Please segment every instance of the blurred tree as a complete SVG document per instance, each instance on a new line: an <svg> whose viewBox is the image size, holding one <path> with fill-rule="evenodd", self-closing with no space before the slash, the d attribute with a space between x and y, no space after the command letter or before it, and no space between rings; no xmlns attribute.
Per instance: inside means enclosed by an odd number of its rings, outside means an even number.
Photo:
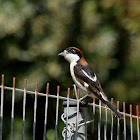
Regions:
<svg viewBox="0 0 140 140"><path fill-rule="evenodd" d="M63 96L68 87L71 87L73 83L69 73L69 65L63 58L58 58L57 54L64 49L70 46L78 46L83 52L85 57L98 76L102 84L104 90L110 99L112 96L115 100L126 101L127 105L140 103L140 87L139 89L140 81L140 23L140 1L136 0L135 1L129 0L121 1L111 0L85 0L73 0L69 1L63 0L40 0L42 1L34 0L29 1L27 0L8 0L0 2L0 57L1 55L0 64L0 74L5 74L5 85L10 86L12 85L12 77L16 75L16 87L23 88L23 82L26 77L28 80L28 90L34 90L35 82L39 81L39 91L46 93L45 92L45 86L48 81L50 84L50 93L56 93L56 86L60 84L62 93ZM27 114L26 129L27 135L26 140L31 139L33 115L33 96L28 96L29 101L27 101ZM43 121L44 104L45 100L40 97L39 100L39 106L37 118L38 118L37 133L36 135L37 139L41 139L43 135L43 125ZM11 95L5 95L4 132L4 139L9 139L9 132L7 133L5 129L10 130L9 122L10 122L8 113L11 109L10 107L11 99ZM55 115L55 101L51 99L49 109L49 120L47 130L51 134L53 134ZM15 129L21 129L20 125L21 119L21 107L19 107L22 101L22 95L17 94L16 99L16 111L18 120L15 121L16 125ZM58 127L62 128L63 125L61 121ZM59 134L59 139L62 139L61 134L61 128ZM61 106L60 112L62 113L63 109ZM15 134L20 135L19 130ZM20 138L15 136L15 140Z"/></svg>

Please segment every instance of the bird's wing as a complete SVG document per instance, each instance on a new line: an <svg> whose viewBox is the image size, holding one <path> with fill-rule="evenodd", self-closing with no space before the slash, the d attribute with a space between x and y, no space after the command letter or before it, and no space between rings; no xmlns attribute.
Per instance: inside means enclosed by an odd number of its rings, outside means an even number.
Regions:
<svg viewBox="0 0 140 140"><path fill-rule="evenodd" d="M121 119L123 118L121 114L114 108L108 100L104 93L100 84L96 76L89 66L75 65L74 68L74 73L77 80L84 86L99 99L105 104L114 112L117 117Z"/></svg>
<svg viewBox="0 0 140 140"><path fill-rule="evenodd" d="M87 89L97 97L103 102L107 101L107 98L104 93L101 86L99 81L98 80L96 76L89 66L87 65L88 66L83 66L79 64L78 64L74 66L74 73L77 80L84 86L86 86Z"/></svg>

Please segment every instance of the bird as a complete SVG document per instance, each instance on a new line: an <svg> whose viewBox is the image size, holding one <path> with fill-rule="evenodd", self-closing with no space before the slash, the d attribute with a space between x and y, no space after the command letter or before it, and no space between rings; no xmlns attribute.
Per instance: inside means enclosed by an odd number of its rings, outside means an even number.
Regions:
<svg viewBox="0 0 140 140"><path fill-rule="evenodd" d="M72 78L74 82L81 91L87 95L84 96L90 97L94 97L98 98L102 102L110 108L119 119L123 119L123 117L110 102L104 92L98 79L96 75L91 68L85 59L80 49L76 47L69 47L65 49L65 50L58 54L58 56L61 56L65 58L70 64L70 71Z"/></svg>

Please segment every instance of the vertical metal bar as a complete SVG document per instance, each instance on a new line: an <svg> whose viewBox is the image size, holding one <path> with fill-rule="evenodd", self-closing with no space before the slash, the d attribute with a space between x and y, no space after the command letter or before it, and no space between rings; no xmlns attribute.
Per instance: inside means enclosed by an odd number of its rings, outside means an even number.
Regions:
<svg viewBox="0 0 140 140"><path fill-rule="evenodd" d="M104 131L104 140L107 140L107 107L105 105L105 118Z"/></svg>
<svg viewBox="0 0 140 140"><path fill-rule="evenodd" d="M22 127L22 140L24 140L24 134L25 120L25 114L26 100L26 92L27 80L25 78L24 83L24 89L23 102L23 114Z"/></svg>
<svg viewBox="0 0 140 140"><path fill-rule="evenodd" d="M75 140L77 140L78 135L77 137L78 133L77 130L78 132L78 128L79 120L78 122L79 114L79 104L80 94L80 90L78 88L78 92L77 103L77 112L76 123L76 127Z"/></svg>
<svg viewBox="0 0 140 140"><path fill-rule="evenodd" d="M132 118L132 105L130 105L130 126L131 136L131 140L133 140L133 131Z"/></svg>
<svg viewBox="0 0 140 140"><path fill-rule="evenodd" d="M124 122L124 140L126 140L126 124L125 111L125 102L123 102L123 114L124 120L123 118Z"/></svg>
<svg viewBox="0 0 140 140"><path fill-rule="evenodd" d="M4 97L4 75L2 75L1 88L1 107L0 120L0 140L2 140L2 136L3 122L3 111Z"/></svg>
<svg viewBox="0 0 140 140"><path fill-rule="evenodd" d="M119 118L117 118L117 140L119 140L119 136L120 130ZM119 111L119 101L117 101L117 111Z"/></svg>
<svg viewBox="0 0 140 140"><path fill-rule="evenodd" d="M139 106L137 104L136 108L137 120L137 134L138 140L140 140L139 127Z"/></svg>
<svg viewBox="0 0 140 140"><path fill-rule="evenodd" d="M88 106L87 108L87 112L85 113L85 117L84 121L85 125L85 140L87 140L87 122L88 112L87 114L88 110Z"/></svg>
<svg viewBox="0 0 140 140"><path fill-rule="evenodd" d="M13 140L13 135L14 121L14 110L15 96L15 77L13 77L13 84L12 97L12 105L11 118L11 140Z"/></svg>
<svg viewBox="0 0 140 140"><path fill-rule="evenodd" d="M57 86L57 98L56 111L56 118L55 131L55 140L57 140L57 131L58 121L58 117L59 103L59 94L60 88L61 87Z"/></svg>
<svg viewBox="0 0 140 140"><path fill-rule="evenodd" d="M92 131L94 134L94 128L95 116L95 97L93 97L93 112L92 119L93 117L92 127Z"/></svg>
<svg viewBox="0 0 140 140"><path fill-rule="evenodd" d="M101 138L100 134L101 128L101 101L99 99L99 115L98 128L98 140L102 139Z"/></svg>
<svg viewBox="0 0 140 140"><path fill-rule="evenodd" d="M70 88L68 88L67 95L67 106L66 119L66 127L65 140L67 140L67 136L68 126L68 121L69 109L69 98L70 92Z"/></svg>
<svg viewBox="0 0 140 140"><path fill-rule="evenodd" d="M111 140L113 140L113 112L111 110ZM111 98L111 103L113 106L113 98Z"/></svg>
<svg viewBox="0 0 140 140"><path fill-rule="evenodd" d="M47 117L48 105L48 101L49 87L49 83L47 83L46 90L46 97L45 110L45 116L44 123L44 127L43 140L46 140L46 131L47 121Z"/></svg>
<svg viewBox="0 0 140 140"><path fill-rule="evenodd" d="M34 116L33 129L33 140L35 140L35 136L36 126L36 117L37 103L37 95L38 87L38 83L36 82L35 90L35 94L34 107Z"/></svg>

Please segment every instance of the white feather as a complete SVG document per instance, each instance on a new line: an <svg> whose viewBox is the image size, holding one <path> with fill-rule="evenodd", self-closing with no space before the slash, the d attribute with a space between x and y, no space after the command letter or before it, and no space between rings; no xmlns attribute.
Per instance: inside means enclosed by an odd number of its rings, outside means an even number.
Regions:
<svg viewBox="0 0 140 140"><path fill-rule="evenodd" d="M85 82L84 81L84 85L87 89L89 85Z"/></svg>
<svg viewBox="0 0 140 140"><path fill-rule="evenodd" d="M77 86L79 88L83 91L84 91L85 94L89 92L87 91L86 86L88 85L87 82L85 87L82 85L81 84L76 78L74 72L74 66L78 63L76 62L71 62L70 65L70 72L73 80ZM85 86L85 83L84 84Z"/></svg>
<svg viewBox="0 0 140 140"><path fill-rule="evenodd" d="M105 97L105 96L101 91L100 93L102 97L105 101L108 101L107 97Z"/></svg>
<svg viewBox="0 0 140 140"><path fill-rule="evenodd" d="M64 56L66 60L70 63L75 62L77 62L80 58L77 54L73 54L69 53Z"/></svg>
<svg viewBox="0 0 140 140"><path fill-rule="evenodd" d="M91 80L95 82L97 79L96 74L94 77L90 77L84 70L82 70L85 75Z"/></svg>

